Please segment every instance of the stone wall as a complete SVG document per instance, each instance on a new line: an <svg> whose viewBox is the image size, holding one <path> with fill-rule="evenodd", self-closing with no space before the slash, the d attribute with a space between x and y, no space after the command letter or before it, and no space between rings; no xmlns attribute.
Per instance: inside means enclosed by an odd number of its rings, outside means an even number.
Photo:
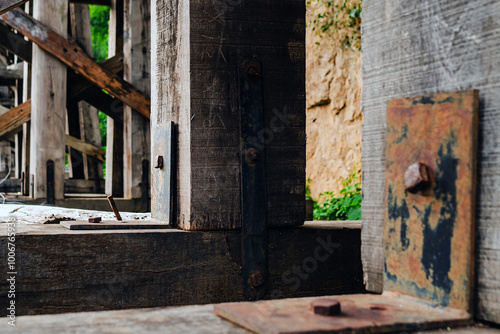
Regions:
<svg viewBox="0 0 500 334"><path fill-rule="evenodd" d="M306 37L306 93L307 121L306 125L307 137L307 165L306 176L311 179L310 186L312 196L315 200L322 191L337 191L341 189L341 181L351 173L354 167L361 168L361 128L363 119L360 107L362 81L360 73L361 61L361 52L343 48L339 46L339 35L320 37L308 26ZM317 4L308 5L307 22L314 19L318 13Z"/></svg>

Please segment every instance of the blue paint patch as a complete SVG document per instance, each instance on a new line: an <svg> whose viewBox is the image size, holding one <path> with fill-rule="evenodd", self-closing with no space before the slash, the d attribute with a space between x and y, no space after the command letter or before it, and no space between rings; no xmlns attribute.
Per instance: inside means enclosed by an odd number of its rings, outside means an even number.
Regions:
<svg viewBox="0 0 500 334"><path fill-rule="evenodd" d="M449 305L449 297L453 284L449 277L449 273L451 264L451 245L457 213L457 193L456 184L458 177L457 171L458 161L454 154L453 148L457 141L453 131L450 138L440 146L438 153L437 168L438 172L435 179L436 185L434 190L436 199L442 202L439 219L435 228L431 227L429 220L431 209L431 204L424 208L424 212L420 214L423 228L423 245L422 262L427 278L431 278L434 286L440 289L444 292L444 296L440 297L442 305Z"/></svg>

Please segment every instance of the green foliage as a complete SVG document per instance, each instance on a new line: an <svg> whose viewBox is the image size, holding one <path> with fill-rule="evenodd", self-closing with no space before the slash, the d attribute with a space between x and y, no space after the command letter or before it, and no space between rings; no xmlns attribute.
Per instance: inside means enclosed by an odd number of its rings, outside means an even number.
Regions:
<svg viewBox="0 0 500 334"><path fill-rule="evenodd" d="M109 7L105 6L93 5L89 5L92 38L92 42L94 57L98 62L108 59L108 46L109 24L110 11Z"/></svg>
<svg viewBox="0 0 500 334"><path fill-rule="evenodd" d="M339 193L340 197L335 197L334 193L330 191L320 194L318 202L314 202L314 208L313 215L315 220L361 220L361 209L362 197L360 183L356 181L358 180L361 171L354 168L352 174L342 181L343 188ZM306 191L306 198L307 196L307 189Z"/></svg>
<svg viewBox="0 0 500 334"><path fill-rule="evenodd" d="M102 143L106 143L107 137L107 115L100 111L98 111L99 123L100 127L100 131L101 139Z"/></svg>
<svg viewBox="0 0 500 334"><path fill-rule="evenodd" d="M361 51L361 26L362 0L309 0L307 3L308 8L315 10L321 8L315 19L308 22L308 25L321 36L325 35L332 37L336 31L339 35L340 46L347 49L351 48L357 50Z"/></svg>

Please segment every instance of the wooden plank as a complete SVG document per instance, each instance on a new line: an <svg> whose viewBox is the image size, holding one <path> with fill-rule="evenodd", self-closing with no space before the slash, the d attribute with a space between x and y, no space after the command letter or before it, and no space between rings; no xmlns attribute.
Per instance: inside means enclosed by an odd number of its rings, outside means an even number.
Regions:
<svg viewBox="0 0 500 334"><path fill-rule="evenodd" d="M305 211L305 191L305 155L296 152L305 152L305 21L302 1L243 1L207 6L196 0L180 2L160 0L152 4L152 104L153 108L152 125L165 126L172 120L178 128L178 151L176 155L177 203L176 209L179 226L186 229L206 229L239 228L241 224L239 163L239 94L237 69L241 60L255 55L263 63L263 103L265 131L255 141L259 144L265 143L268 177L276 185L267 189L267 221L269 226L286 226L303 224ZM280 161L270 158L279 154L285 158ZM230 196L228 201L222 200L225 196ZM299 195L293 198L290 193ZM178 36L190 36L184 39Z"/></svg>
<svg viewBox="0 0 500 334"><path fill-rule="evenodd" d="M108 8L111 4L111 0L70 0L71 3L80 4L88 4L95 5L108 6Z"/></svg>
<svg viewBox="0 0 500 334"><path fill-rule="evenodd" d="M26 41L22 35L18 33L16 33L9 27L4 24L0 24L0 45L4 48L15 54L23 60L31 64L32 58L32 42Z"/></svg>
<svg viewBox="0 0 500 334"><path fill-rule="evenodd" d="M105 70L92 60L78 44L70 42L62 36L44 24L31 17L20 10L15 9L6 13L1 16L2 20L26 36L40 47L58 59L63 63L98 86L114 95L125 103L131 106L146 117L150 118L150 101L134 87L117 76L110 72Z"/></svg>
<svg viewBox="0 0 500 334"><path fill-rule="evenodd" d="M133 333L147 333L154 322L155 332L168 333L199 334L250 334L247 330L216 316L213 311L215 305L209 304L207 305L196 305L173 307L167 307L151 309L135 309L115 311L74 313L46 316L42 315L36 316L26 316L16 323L16 329L9 325L7 321L0 322L0 332L8 334L15 334L21 332L25 334L54 333L64 332L69 322L75 332L86 332L90 334L96 334L112 332L119 328L124 328ZM452 334L499 334L499 329L479 323L467 327L459 328L445 328L438 330L432 330L413 332L417 334L441 334L445 332ZM89 326L89 319L92 319L92 326Z"/></svg>
<svg viewBox="0 0 500 334"><path fill-rule="evenodd" d="M23 268L16 280L16 315L91 311L141 307L154 307L244 300L241 291L241 246L239 231L222 231L188 232L176 229L129 231L70 231L59 225L20 224L16 226L16 262ZM326 224L322 227L301 227L286 229L271 229L269 235L270 255L269 259L270 283L267 298L310 296L333 294L361 293L362 279L360 256L360 229L335 228L335 224ZM38 211L31 214L34 219L53 220L68 217L82 219L103 214L103 219L110 219L111 211L99 213L80 210L56 208L59 213L55 216L53 209L39 206L9 206L5 214L17 209L12 215L21 221L25 221L28 209ZM320 259L314 272L307 266L316 253ZM7 234L7 224L0 224L0 242L4 242ZM0 283L0 293L5 294L9 287L6 281ZM5 256L6 249L0 248L0 256ZM60 256L70 250L72 256ZM0 270L4 271L6 264L0 263ZM0 314L4 317L7 311L4 307ZM141 217L146 214L135 214Z"/></svg>
<svg viewBox="0 0 500 334"><path fill-rule="evenodd" d="M384 237L384 291L394 291L432 301L443 306L472 312L474 265L475 205L477 137L477 125L479 96L478 91L468 91L433 94L411 98L396 99L388 102L387 113L386 158L387 165L386 178L386 198L387 208ZM422 164L429 181L414 190L406 190L412 169L416 162Z"/></svg>
<svg viewBox="0 0 500 334"><path fill-rule="evenodd" d="M89 143L87 143L79 139L69 135L66 135L66 145L79 151L95 158L101 161L105 161L105 158L106 152L99 147L97 147Z"/></svg>
<svg viewBox="0 0 500 334"><path fill-rule="evenodd" d="M1 115L0 116L0 138L5 136L14 132L20 132L22 125L29 121L31 118L31 100L28 101L16 107Z"/></svg>
<svg viewBox="0 0 500 334"><path fill-rule="evenodd" d="M98 223L90 223L87 221L64 221L59 224L64 227L70 230L126 230L155 229L162 229L173 228L167 224L163 223L159 223L154 221L143 221L139 222L135 221L124 221L126 220L118 221L104 220Z"/></svg>
<svg viewBox="0 0 500 334"><path fill-rule="evenodd" d="M30 175L30 148L31 124L32 123L28 122L23 125L23 131L22 154L22 169L24 182L22 186L23 195L28 196L30 195L30 183L31 179ZM32 50L31 43L29 43L30 47L30 62L26 61L24 62L23 71L23 94L22 99L23 103L29 100L31 96L31 62ZM29 14L33 12L32 2L28 2L25 6L25 12Z"/></svg>
<svg viewBox="0 0 500 334"><path fill-rule="evenodd" d="M151 47L150 0L124 0L124 80L132 84L149 96L151 89L151 55L150 51ZM149 198L149 189L142 189L142 160L152 161L150 154L151 148L150 121L129 106L124 106L124 128L123 132L124 138L124 198L140 198L143 191L147 191Z"/></svg>
<svg viewBox="0 0 500 334"><path fill-rule="evenodd" d="M476 271L476 318L500 323L500 286L498 278L500 271L500 182L500 167L498 163L500 155L500 101L498 77L500 70L496 65L500 60L500 27L493 23L500 21L500 7L497 1L491 0L472 2L463 0L435 2L429 0L417 1L367 1L363 3L363 78L362 107L364 120L363 131L363 213L362 248L365 277L368 289L381 291L383 267L382 243L385 206L384 202L385 156L386 100L438 92L471 89L480 89L478 173Z"/></svg>
<svg viewBox="0 0 500 334"><path fill-rule="evenodd" d="M17 7L22 5L23 4L29 0L0 0L0 14L2 14Z"/></svg>
<svg viewBox="0 0 500 334"><path fill-rule="evenodd" d="M101 189L101 193L99 194L94 180L72 179L67 179L64 186L65 192L65 197L72 197L68 195L74 194L72 195L80 197L92 194L105 198L105 194L103 194L104 184L104 180L100 180L99 188Z"/></svg>
<svg viewBox="0 0 500 334"><path fill-rule="evenodd" d="M70 4L72 35L80 46L82 46L88 55L93 56L89 9L88 5L76 4ZM78 104L78 113L80 124L80 139L97 147L102 147L99 119L98 114L98 110L85 101L80 101ZM90 159L84 154L82 158L83 162L84 173L85 179L99 179L103 178L103 164Z"/></svg>
<svg viewBox="0 0 500 334"><path fill-rule="evenodd" d="M74 98L83 93L89 88L95 86L92 82L88 80L83 77L79 76L75 72L75 75L69 75L70 84L68 88L68 98ZM124 54L120 53L98 64L106 70L111 72L117 74L123 70L123 55Z"/></svg>
<svg viewBox="0 0 500 334"><path fill-rule="evenodd" d="M33 50L31 91L32 95L31 142L30 172L34 179L33 188L33 197L38 198L46 198L47 177L46 166L48 160L54 160L54 182L55 198L60 199L64 198L65 157L66 90L67 83L66 72L66 66L35 44ZM52 33L57 33L61 38L67 37L68 22L67 11L68 13L67 0L56 0L46 3L38 1L33 2L33 22L43 22L44 26L50 25ZM22 13L23 17L30 17L17 9L4 14L9 17L15 13Z"/></svg>
<svg viewBox="0 0 500 334"><path fill-rule="evenodd" d="M116 118L107 117L107 141L106 145L107 149L106 162L106 194L110 194L116 197L121 197L124 195L123 164L123 151L124 147L123 128L123 105L115 105L111 111L121 116L121 120L115 120ZM124 5L122 0L112 0L110 8L109 34L108 49L108 56L111 57L123 52L123 30L124 26L123 21L124 17L123 13L124 9Z"/></svg>

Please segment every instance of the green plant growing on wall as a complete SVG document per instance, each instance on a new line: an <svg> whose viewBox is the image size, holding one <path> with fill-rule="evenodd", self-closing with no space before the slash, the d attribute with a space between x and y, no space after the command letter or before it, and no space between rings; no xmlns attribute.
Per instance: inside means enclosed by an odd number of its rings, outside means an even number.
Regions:
<svg viewBox="0 0 500 334"><path fill-rule="evenodd" d="M339 46L346 49L350 48L361 51L361 26L362 0L308 0L307 5L308 9L313 10L319 9L319 13L306 24L315 31L322 37L323 35L332 38L336 32L339 37Z"/></svg>
<svg viewBox="0 0 500 334"><path fill-rule="evenodd" d="M358 181L359 177L361 171L354 168L352 174L342 181L343 188L339 193L338 197L331 191L321 193L317 202L314 202L314 210L313 212L314 220L361 220L361 206L362 200L361 187ZM307 197L307 189L306 191L306 199Z"/></svg>

